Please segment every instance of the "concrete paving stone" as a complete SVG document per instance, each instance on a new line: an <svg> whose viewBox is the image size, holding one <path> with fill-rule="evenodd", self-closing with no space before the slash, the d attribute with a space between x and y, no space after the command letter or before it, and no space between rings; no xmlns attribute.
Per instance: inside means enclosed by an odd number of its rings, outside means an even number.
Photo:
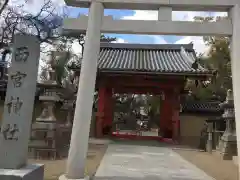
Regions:
<svg viewBox="0 0 240 180"><path fill-rule="evenodd" d="M97 171L94 180L137 180L141 179L152 180L215 180L204 172L189 162L184 159L170 148L168 147L156 147L142 146L130 145L114 144L110 144Z"/></svg>

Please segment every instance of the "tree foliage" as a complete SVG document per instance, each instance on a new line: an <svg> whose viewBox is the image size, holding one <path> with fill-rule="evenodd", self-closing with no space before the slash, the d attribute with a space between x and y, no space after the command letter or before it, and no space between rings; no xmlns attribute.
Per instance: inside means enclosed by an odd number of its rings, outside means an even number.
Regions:
<svg viewBox="0 0 240 180"><path fill-rule="evenodd" d="M30 34L34 35L38 38L40 42L52 43L55 39L60 37L59 28L62 24L62 16L56 11L54 6L51 0L44 0L44 4L39 10L38 12L33 13L23 10L24 5L8 6L2 14L1 18L0 37L0 48L8 46L13 40L14 34L18 33L23 34Z"/></svg>
<svg viewBox="0 0 240 180"><path fill-rule="evenodd" d="M47 45L52 44L58 40L66 38L60 34L60 28L62 24L62 21L64 14L57 11L55 6L51 0L44 0L43 4L37 11L33 12L28 10L25 6L27 5L28 1L21 4L19 2L13 3L10 5L6 4L6 6L2 7L2 11L0 19L0 50L2 54L2 60L5 61L7 54L11 53L11 44L13 40L15 34L29 34L33 35L37 37L41 43L41 48L43 44ZM43 50L43 48L40 49Z"/></svg>
<svg viewBox="0 0 240 180"><path fill-rule="evenodd" d="M103 42L111 42L116 41L116 38L115 37L111 37L105 36L103 33L100 38L100 41Z"/></svg>
<svg viewBox="0 0 240 180"><path fill-rule="evenodd" d="M202 38L203 39L206 45L209 46L209 50L206 55L207 56L200 56L200 63L205 67L214 72L214 77L211 81L211 85L210 83L206 88L196 88L195 91L198 97L207 99L212 98L212 95L215 95L219 97L224 98L227 90L232 88L231 66L230 52L229 50L230 42L229 37L211 36L212 37L207 36ZM225 19L227 17L195 17L195 21L205 22L220 21Z"/></svg>
<svg viewBox="0 0 240 180"><path fill-rule="evenodd" d="M56 63L56 73L57 81L60 85L62 81L69 73L67 66L70 61L73 61L70 63L73 63L80 64L80 60L83 58L78 56L71 51L71 46L75 39L73 38L68 38L70 37L64 38L62 37L56 45L56 51L60 51L58 52L64 51L66 56L61 57ZM102 34L101 37L100 41L103 42L111 42L116 40L116 38L108 37ZM79 39L78 40L80 45L82 45L82 52L84 51L85 35L80 35Z"/></svg>

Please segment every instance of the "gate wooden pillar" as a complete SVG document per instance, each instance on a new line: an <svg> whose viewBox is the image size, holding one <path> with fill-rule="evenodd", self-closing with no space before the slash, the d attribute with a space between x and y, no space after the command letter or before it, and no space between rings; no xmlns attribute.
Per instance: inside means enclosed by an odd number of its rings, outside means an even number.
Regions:
<svg viewBox="0 0 240 180"><path fill-rule="evenodd" d="M96 126L96 134L97 138L102 138L106 132L111 130L113 114L113 105L112 92L112 88L110 88L105 86L101 86L99 87L98 96L98 108Z"/></svg>
<svg viewBox="0 0 240 180"><path fill-rule="evenodd" d="M168 90L169 91L165 90L162 98L162 102L160 108L160 130L163 137L168 138L172 138L172 116L173 112L172 101L172 92Z"/></svg>
<svg viewBox="0 0 240 180"><path fill-rule="evenodd" d="M163 136L163 137L168 138L177 139L179 135L179 107L180 103L179 98L179 93L175 92L177 91L165 90L164 93L162 100L162 102L160 108L160 130Z"/></svg>
<svg viewBox="0 0 240 180"><path fill-rule="evenodd" d="M180 119L179 115L180 107L180 99L179 92L175 91L172 97L172 109L173 107L172 116L172 130L173 128L172 135L172 139L177 141L179 139L180 133Z"/></svg>

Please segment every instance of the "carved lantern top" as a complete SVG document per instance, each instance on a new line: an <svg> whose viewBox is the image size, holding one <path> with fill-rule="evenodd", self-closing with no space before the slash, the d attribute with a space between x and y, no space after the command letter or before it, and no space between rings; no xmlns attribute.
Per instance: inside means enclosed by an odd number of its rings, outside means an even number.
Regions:
<svg viewBox="0 0 240 180"><path fill-rule="evenodd" d="M227 92L227 94L225 102L221 103L220 106L222 109L234 109L234 101L233 94L232 90L229 89Z"/></svg>

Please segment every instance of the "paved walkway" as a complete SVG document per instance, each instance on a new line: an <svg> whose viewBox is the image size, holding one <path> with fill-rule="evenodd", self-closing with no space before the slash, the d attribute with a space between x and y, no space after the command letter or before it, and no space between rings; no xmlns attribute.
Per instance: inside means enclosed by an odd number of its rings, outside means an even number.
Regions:
<svg viewBox="0 0 240 180"><path fill-rule="evenodd" d="M165 147L156 147L140 146L130 145L114 144L110 144L100 165L95 176L95 180L159 180L214 180L212 178L192 164L185 160L179 155L173 151L169 148Z"/></svg>

